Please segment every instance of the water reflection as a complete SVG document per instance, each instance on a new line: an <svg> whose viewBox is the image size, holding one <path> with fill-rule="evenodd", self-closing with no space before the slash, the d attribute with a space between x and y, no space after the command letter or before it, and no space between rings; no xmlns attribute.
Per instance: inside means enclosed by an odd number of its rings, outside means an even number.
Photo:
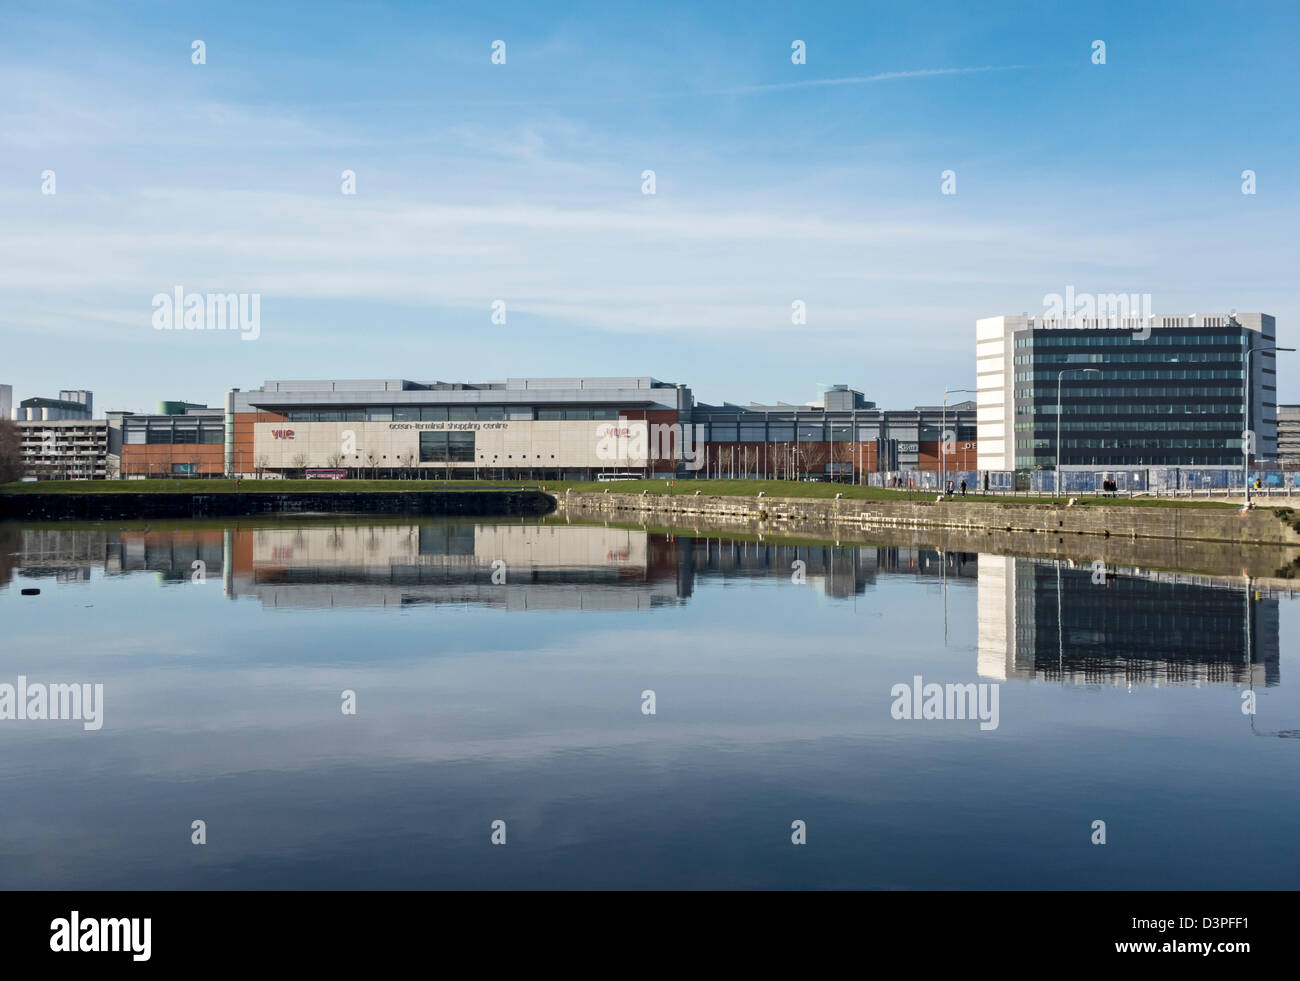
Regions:
<svg viewBox="0 0 1300 981"><path fill-rule="evenodd" d="M950 552L946 561L935 550L795 545L666 535L616 527L431 521L417 524L306 525L196 529L25 529L14 540L19 565L27 576L51 575L68 580L88 579L92 567L113 575L149 571L166 583L190 579L195 561L202 560L206 576L220 575L229 598L251 597L272 608L399 606L424 603L471 603L515 609L633 609L681 603L693 596L696 577L727 579L791 579L797 561L808 582L836 599L861 595L882 574L903 574L926 580L975 579L975 555ZM492 577L496 570L514 590L502 591Z"/></svg>
<svg viewBox="0 0 1300 981"><path fill-rule="evenodd" d="M7 528L1 532L0 585L19 568L26 577L68 582L87 581L93 568L112 576L149 572L165 584L187 581L200 566L207 577L219 578L228 599L253 599L268 609L399 608L430 604L468 604L511 610L635 611L687 604L699 580L793 580L797 574L830 599L855 599L889 575L942 584L946 639L949 584L978 587L977 666L980 677L1074 684L1275 686L1279 683L1279 593L1233 581L1189 574L1112 568L1103 573L1065 561L950 552L919 548L799 544L653 533L634 528L587 525L432 520L428 521L151 528Z"/></svg>
<svg viewBox="0 0 1300 981"><path fill-rule="evenodd" d="M982 677L1091 684L1112 683L1125 685L1200 683L1243 685L1279 684L1279 613L1276 595L1238 583L1187 574L1133 570L1096 571L1064 562L982 555L979 572L979 670Z"/></svg>
<svg viewBox="0 0 1300 981"><path fill-rule="evenodd" d="M1281 679L1280 639L1297 628L1282 594L1226 580L1121 567L1094 585L1088 565L880 544L842 546L551 522L298 519L50 528L0 525L0 680L104 682L106 723L97 733L58 723L0 723L0 888L337 888L1295 888L1298 854L1293 824L1300 788L1279 776L1294 768L1294 727L1300 699ZM996 731L956 720L898 721L891 715L891 688L916 676L939 683L1004 679ZM1088 842L1089 821L1099 816L1123 830L1103 852ZM488 844L489 821L510 821L509 849ZM808 821L809 848L789 844L792 819ZM192 819L207 820L212 844L190 845ZM659 715L641 714L644 690L657 691ZM358 714L340 713L342 691L357 692ZM1242 715L1246 695L1259 697L1258 716Z"/></svg>

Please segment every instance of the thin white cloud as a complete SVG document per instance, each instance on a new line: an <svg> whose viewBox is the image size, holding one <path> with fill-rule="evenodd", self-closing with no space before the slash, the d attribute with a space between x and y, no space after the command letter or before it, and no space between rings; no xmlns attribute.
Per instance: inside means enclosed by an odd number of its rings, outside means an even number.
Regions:
<svg viewBox="0 0 1300 981"><path fill-rule="evenodd" d="M955 68L923 69L879 73L871 75L809 80L795 82L764 84L716 90L710 93L715 95L736 94L749 94L801 88L856 85L901 79L1008 71L1024 69L1026 65L1008 65Z"/></svg>
<svg viewBox="0 0 1300 981"><path fill-rule="evenodd" d="M321 343L348 333L319 325L303 309L404 308L428 311L429 323L486 324L490 302L505 299L511 316L529 314L566 328L646 335L704 331L790 331L793 300L809 306L803 335L840 340L871 336L874 350L920 351L944 338L959 350L976 315L1024 307L1068 282L1095 291L1175 292L1152 284L1159 269L1177 269L1191 281L1221 282L1222 258L1212 251L1223 216L1181 206L1178 199L1115 197L1109 187L1100 212L1050 186L1015 183L1015 164L962 149L957 162L912 158L902 135L886 155L855 151L851 169L841 156L756 166L744 144L670 147L661 135L636 139L548 113L510 120L449 118L398 132L360 120L220 103L191 93L161 94L151 104L138 94L61 76L19 75L0 69L25 95L0 107L0 138L49 140L58 146L24 155L24 178L0 187L0 290L6 295L0 329L30 339L45 333L157 344L161 337L149 327L152 295L172 290L263 293L267 339L310 332ZM731 90L747 92L1017 70L1032 64L911 70ZM1244 235L1233 259L1264 280L1287 252L1276 223ZM939 194L940 166L954 166L964 176L960 198ZM341 167L357 167L362 191L354 198L338 193ZM58 167L59 195L41 196L36 178L45 166ZM648 161L660 172L657 197L640 194L640 172ZM184 140L156 119L185 120ZM1191 306L1231 306L1216 295ZM385 153L368 156L357 149L383 145Z"/></svg>
<svg viewBox="0 0 1300 981"><path fill-rule="evenodd" d="M889 319L931 319L936 302L982 283L1003 286L1010 269L1024 276L1105 256L1110 263L1143 266L1154 260L1151 244L1118 231L1086 231L1025 245L1041 238L1019 222L949 217L940 208L901 218L860 219L813 213L793 202L745 212L718 205L638 199L635 207L572 207L525 201L473 204L250 191L162 188L88 198L56 222L48 221L50 200L4 193L10 220L0 240L0 282L17 328L66 330L98 300L104 312L95 328L143 332L149 337L150 297L179 285L198 292L261 292L267 318L282 301L357 301L434 308L484 319L493 299L505 299L511 312L529 313L571 325L612 331L743 330L789 328L792 301L808 303L810 330L833 332Z"/></svg>

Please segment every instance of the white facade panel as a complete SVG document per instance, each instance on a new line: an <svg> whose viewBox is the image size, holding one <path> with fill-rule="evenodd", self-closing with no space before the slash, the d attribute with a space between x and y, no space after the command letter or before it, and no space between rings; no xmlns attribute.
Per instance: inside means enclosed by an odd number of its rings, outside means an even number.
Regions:
<svg viewBox="0 0 1300 981"><path fill-rule="evenodd" d="M254 424L254 459L271 470L303 467L426 468L441 470L448 466L472 468L598 468L645 467L650 436L646 422L621 420L434 422L275 422ZM420 463L420 432L453 433L473 432L475 439L474 461Z"/></svg>

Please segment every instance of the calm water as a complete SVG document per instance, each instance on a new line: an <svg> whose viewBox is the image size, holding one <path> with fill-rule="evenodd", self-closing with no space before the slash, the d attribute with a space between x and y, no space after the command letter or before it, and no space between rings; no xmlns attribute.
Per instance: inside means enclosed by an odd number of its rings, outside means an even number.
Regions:
<svg viewBox="0 0 1300 981"><path fill-rule="evenodd" d="M103 683L103 728L87 732L80 721L0 720L0 886L8 888L574 887L1149 888L1296 888L1300 883L1300 619L1291 599L1198 577L1127 572L1098 584L1089 569L997 556L872 547L826 548L657 535L596 525L381 520L324 524L301 518L282 522L52 529L0 526L0 683ZM972 719L893 719L894 686L924 683L997 685L996 729ZM505 820L507 845L491 844L492 821ZM206 821L207 844L191 844L193 820ZM791 844L793 821L805 821L807 845ZM342 713L343 691L356 692L356 715ZM1096 820L1105 821L1106 845L1090 843ZM1243 694L1254 694L1256 715L1242 714ZM646 690L655 692L655 715L642 712Z"/></svg>

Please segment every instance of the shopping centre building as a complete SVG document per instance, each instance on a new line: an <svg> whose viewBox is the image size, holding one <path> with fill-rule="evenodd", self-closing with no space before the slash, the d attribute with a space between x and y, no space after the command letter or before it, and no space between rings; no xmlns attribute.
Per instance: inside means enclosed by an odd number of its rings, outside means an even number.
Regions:
<svg viewBox="0 0 1300 981"><path fill-rule="evenodd" d="M608 473L656 477L737 476L858 480L878 471L939 470L941 448L947 448L942 464L950 471L973 471L976 459L974 402L884 411L845 384L832 386L814 403L697 404L689 387L643 376L611 378L525 378L479 383L422 382L407 380L271 380L256 389L230 391L224 410L187 405L177 414L127 416L123 421L122 476L262 476L435 477L493 479L593 479Z"/></svg>
<svg viewBox="0 0 1300 981"><path fill-rule="evenodd" d="M422 382L400 379L376 380L266 381L260 389L230 392L227 398L224 466L226 473L297 475L305 471L342 470L349 476L445 476L453 478L589 478L600 472L630 469L649 475L674 473L674 443L654 458L645 443L652 431L668 435L692 403L689 388L644 377L614 378L510 379L500 382L468 383Z"/></svg>
<svg viewBox="0 0 1300 981"><path fill-rule="evenodd" d="M617 378L526 378L480 383L418 382L400 379L373 381L267 381L261 388L228 395L224 468L227 473L296 475L308 471L344 470L349 475L478 477L496 479L591 479L613 473L658 476L853 477L880 470L937 469L946 426L949 469L974 469L974 403L885 412L845 385L832 386L818 402L803 404L697 405L689 387L644 376Z"/></svg>

